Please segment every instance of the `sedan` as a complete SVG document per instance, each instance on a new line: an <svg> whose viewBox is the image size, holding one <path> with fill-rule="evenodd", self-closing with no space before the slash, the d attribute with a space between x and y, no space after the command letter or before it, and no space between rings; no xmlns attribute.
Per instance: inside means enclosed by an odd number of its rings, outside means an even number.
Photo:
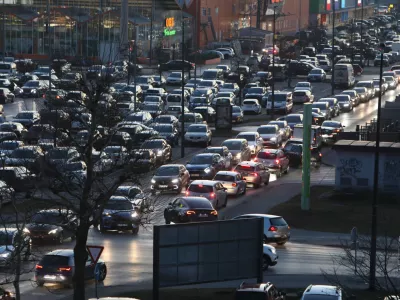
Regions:
<svg viewBox="0 0 400 300"><path fill-rule="evenodd" d="M188 143L195 144L203 144L206 146L210 145L212 140L212 134L207 124L191 124L188 128L184 136L184 142L188 144Z"/></svg>
<svg viewBox="0 0 400 300"><path fill-rule="evenodd" d="M392 76L383 76L383 78L388 87L388 90L392 90L396 89L398 84L397 79L396 79Z"/></svg>
<svg viewBox="0 0 400 300"><path fill-rule="evenodd" d="M358 95L356 91L354 90L344 90L344 91L340 93L342 94L351 96L350 97L351 102L352 100L353 106L354 107L355 107L359 105L360 104L360 100Z"/></svg>
<svg viewBox="0 0 400 300"><path fill-rule="evenodd" d="M261 114L262 108L258 100L256 99L246 99L243 101L242 110L244 114L249 113L257 114Z"/></svg>
<svg viewBox="0 0 400 300"><path fill-rule="evenodd" d="M232 106L232 122L235 123L242 123L244 119L244 114L242 109L241 108L241 107L234 105L236 106Z"/></svg>
<svg viewBox="0 0 400 300"><path fill-rule="evenodd" d="M263 125L258 128L257 131L262 139L263 141L263 146L266 147L270 146L275 147L280 147L282 144L283 139L282 136L281 132L278 125L273 125L269 124L267 125Z"/></svg>
<svg viewBox="0 0 400 300"><path fill-rule="evenodd" d="M248 145L251 151L251 154L254 155L260 151L263 147L263 140L259 133L256 131L254 132L240 132L236 137L236 139L245 139L248 143Z"/></svg>
<svg viewBox="0 0 400 300"><path fill-rule="evenodd" d="M265 165L264 166L268 168L271 173L275 173L278 178L282 176L282 174L287 174L289 170L289 159L281 149L264 149L259 152L254 160L254 161L259 162L260 162Z"/></svg>
<svg viewBox="0 0 400 300"><path fill-rule="evenodd" d="M354 108L353 103L351 100L350 96L346 94L338 94L340 95L336 95L335 97L338 101L340 107L340 111L342 112L345 111L349 112L353 110Z"/></svg>
<svg viewBox="0 0 400 300"><path fill-rule="evenodd" d="M168 62L160 65L159 64L159 69L162 71L181 70L182 70L182 68L186 71L194 69L195 65L195 64L188 61L176 60L172 60Z"/></svg>
<svg viewBox="0 0 400 300"><path fill-rule="evenodd" d="M218 154L214 153L200 153L202 154L197 154L190 160L192 161L187 162L186 167L190 174L191 179L212 179L218 171L224 168L224 161L222 157Z"/></svg>
<svg viewBox="0 0 400 300"><path fill-rule="evenodd" d="M245 194L246 192L246 182L239 173L230 171L219 171L215 176L213 180L213 181L217 181L221 183L226 190L227 194L236 196Z"/></svg>
<svg viewBox="0 0 400 300"><path fill-rule="evenodd" d="M357 93L359 96L361 103L364 103L369 101L370 99L370 97L368 93L367 88L363 87L355 87L354 89Z"/></svg>
<svg viewBox="0 0 400 300"><path fill-rule="evenodd" d="M282 139L285 140L289 139L291 135L291 131L290 127L285 120L281 120L283 121L271 121L267 124L270 125L278 125L280 131L282 136Z"/></svg>
<svg viewBox="0 0 400 300"><path fill-rule="evenodd" d="M187 80L187 75L184 75L182 79L182 73L180 72L173 72L167 77L166 82L167 84L174 85L178 85L185 84Z"/></svg>
<svg viewBox="0 0 400 300"><path fill-rule="evenodd" d="M219 146L215 147L207 147L204 151L204 153L216 153L220 155L224 161L224 168L227 169L231 169L233 165L233 158L232 154L226 146Z"/></svg>
<svg viewBox="0 0 400 300"><path fill-rule="evenodd" d="M218 220L218 212L214 208L209 200L203 197L179 197L169 203L167 207L164 211L164 218L166 224L175 223L188 223L195 222L214 221Z"/></svg>
<svg viewBox="0 0 400 300"><path fill-rule="evenodd" d="M324 70L322 69L316 68L312 70L311 70L308 75L307 78L308 81L313 81L324 82L326 79L326 74Z"/></svg>

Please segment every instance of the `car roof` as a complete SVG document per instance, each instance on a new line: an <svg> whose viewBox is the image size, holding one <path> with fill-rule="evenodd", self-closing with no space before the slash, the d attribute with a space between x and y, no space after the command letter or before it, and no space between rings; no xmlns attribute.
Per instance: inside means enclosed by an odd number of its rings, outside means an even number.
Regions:
<svg viewBox="0 0 400 300"><path fill-rule="evenodd" d="M202 185L209 186L213 186L218 182L211 180L193 180L195 181L191 182L191 185Z"/></svg>
<svg viewBox="0 0 400 300"><path fill-rule="evenodd" d="M46 254L47 255L53 255L69 257L73 257L74 255L74 250L72 249L56 249L58 250L54 250Z"/></svg>
<svg viewBox="0 0 400 300"><path fill-rule="evenodd" d="M239 165L236 166L255 166L260 164L259 162L249 161L243 161L237 164Z"/></svg>
<svg viewBox="0 0 400 300"><path fill-rule="evenodd" d="M324 295L330 295L335 296L339 295L340 288L336 287L337 286L323 285L312 285L308 287L304 293L305 294Z"/></svg>
<svg viewBox="0 0 400 300"><path fill-rule="evenodd" d="M269 214L244 214L234 217L234 219L240 217L246 216L248 217L252 217L257 218L255 217L268 218L281 218L281 216Z"/></svg>
<svg viewBox="0 0 400 300"><path fill-rule="evenodd" d="M275 153L279 151L280 150L282 149L274 149L270 148L266 148L261 150L260 151L260 152Z"/></svg>
<svg viewBox="0 0 400 300"><path fill-rule="evenodd" d="M226 175L235 176L239 173L232 171L219 171L215 174L218 175Z"/></svg>

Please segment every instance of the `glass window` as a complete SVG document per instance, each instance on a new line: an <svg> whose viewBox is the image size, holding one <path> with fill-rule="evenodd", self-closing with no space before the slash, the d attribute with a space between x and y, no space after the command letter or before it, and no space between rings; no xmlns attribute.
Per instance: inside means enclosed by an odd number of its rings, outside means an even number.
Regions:
<svg viewBox="0 0 400 300"><path fill-rule="evenodd" d="M198 156L194 156L190 162L190 164L212 164L213 159L212 161L213 156L209 155L210 156L196 155Z"/></svg>
<svg viewBox="0 0 400 300"><path fill-rule="evenodd" d="M272 218L270 219L271 225L276 226L286 226L288 225L285 220L281 217L277 217L279 218Z"/></svg>
<svg viewBox="0 0 400 300"><path fill-rule="evenodd" d="M213 180L224 181L233 182L235 181L235 177L231 175L220 174L216 174Z"/></svg>
<svg viewBox="0 0 400 300"><path fill-rule="evenodd" d="M178 175L179 173L179 167L175 166L163 166L159 168L158 168L155 174L157 176L169 176Z"/></svg>
<svg viewBox="0 0 400 300"><path fill-rule="evenodd" d="M213 191L213 186L201 185L191 184L189 187L189 191L196 193L212 193Z"/></svg>
<svg viewBox="0 0 400 300"><path fill-rule="evenodd" d="M239 165L234 169L237 171L252 172L256 169L255 168L254 166L242 165L244 166L240 165Z"/></svg>
<svg viewBox="0 0 400 300"><path fill-rule="evenodd" d="M277 154L274 152L268 152L260 151L257 156L258 158L265 159L275 159L277 158Z"/></svg>

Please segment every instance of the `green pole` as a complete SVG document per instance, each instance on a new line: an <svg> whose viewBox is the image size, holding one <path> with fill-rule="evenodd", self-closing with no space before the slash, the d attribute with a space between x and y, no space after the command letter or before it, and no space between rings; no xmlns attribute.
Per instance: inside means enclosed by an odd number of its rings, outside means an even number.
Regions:
<svg viewBox="0 0 400 300"><path fill-rule="evenodd" d="M312 108L312 104L306 103L303 108L304 108L303 113L303 151L302 174L302 186L301 209L303 210L310 210L310 176L311 150L310 152L311 144L311 140Z"/></svg>

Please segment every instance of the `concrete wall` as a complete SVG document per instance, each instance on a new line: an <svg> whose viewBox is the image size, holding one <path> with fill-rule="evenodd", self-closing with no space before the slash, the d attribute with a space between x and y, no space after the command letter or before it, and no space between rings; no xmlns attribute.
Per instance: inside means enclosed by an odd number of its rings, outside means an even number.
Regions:
<svg viewBox="0 0 400 300"><path fill-rule="evenodd" d="M357 189L373 189L374 163L374 152L361 152L336 150L337 156L335 180L336 187L340 189L348 188ZM380 153L379 178L379 185L380 189L390 192L400 192L400 153L396 154Z"/></svg>

